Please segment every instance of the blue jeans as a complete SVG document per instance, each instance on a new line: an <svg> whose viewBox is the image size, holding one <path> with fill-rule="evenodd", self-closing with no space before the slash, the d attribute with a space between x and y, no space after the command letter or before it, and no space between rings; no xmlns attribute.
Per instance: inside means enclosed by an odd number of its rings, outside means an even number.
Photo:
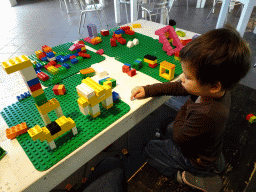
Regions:
<svg viewBox="0 0 256 192"><path fill-rule="evenodd" d="M176 179L177 172L178 170L183 171L187 171L191 173L193 173L200 177L214 176L212 169L206 169L200 170L192 164L190 160L184 157L179 147L175 143L172 139L173 137L173 133L172 124L174 123L172 123L168 125L166 131L162 130L162 133L165 132L163 139L164 140L150 140L145 146L142 150L142 154L145 159L147 159L148 164L155 168L161 173L164 175L169 177L174 180Z"/></svg>

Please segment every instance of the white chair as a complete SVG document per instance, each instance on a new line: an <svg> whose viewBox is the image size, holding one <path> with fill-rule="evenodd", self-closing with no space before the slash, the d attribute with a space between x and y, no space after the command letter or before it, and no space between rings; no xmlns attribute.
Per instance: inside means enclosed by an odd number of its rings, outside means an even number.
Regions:
<svg viewBox="0 0 256 192"><path fill-rule="evenodd" d="M59 0L60 4L60 8L62 9L62 1L64 1L68 15L70 13L69 10L67 3L67 0ZM79 7L80 10L82 8L81 5L78 0L73 0L75 1L75 5L76 3ZM69 0L69 3L71 3L71 0Z"/></svg>
<svg viewBox="0 0 256 192"><path fill-rule="evenodd" d="M149 0L149 2L147 3L142 3L141 7L142 9L142 11L146 11L148 14L150 18L150 21L152 21L152 15L156 15L156 17L155 22L157 19L157 15L166 14L167 11L167 24L169 21L169 13L171 8L169 2L168 4L168 0Z"/></svg>
<svg viewBox="0 0 256 192"><path fill-rule="evenodd" d="M169 0L169 4L170 8L173 6L174 1L177 1L175 0ZM188 9L188 0L187 1L187 11Z"/></svg>
<svg viewBox="0 0 256 192"><path fill-rule="evenodd" d="M126 13L127 23L129 23L128 12L127 8L127 4L131 5L130 4L130 0L120 0L120 4L121 3L125 5L125 9ZM142 0L138 0L137 7L137 14L136 21L138 19L139 7L141 6L142 2Z"/></svg>
<svg viewBox="0 0 256 192"><path fill-rule="evenodd" d="M82 1L84 0L80 0L80 1L82 8L81 13L79 26L79 30L78 30L80 34L81 23L82 24L83 17L84 15L83 28L84 26L84 25L86 17L86 13L89 12L96 11L97 13L97 14L101 27L103 27L102 23L100 18L99 11L103 9L103 4L97 3L95 3L95 0L92 0L90 5L85 2Z"/></svg>
<svg viewBox="0 0 256 192"><path fill-rule="evenodd" d="M234 8L235 4L236 5L242 4L237 0L231 0L230 4L229 5L229 12L231 12ZM213 0L213 6L210 12L207 17L207 20L212 12L213 13L214 13L215 7L217 3L222 3L222 0Z"/></svg>

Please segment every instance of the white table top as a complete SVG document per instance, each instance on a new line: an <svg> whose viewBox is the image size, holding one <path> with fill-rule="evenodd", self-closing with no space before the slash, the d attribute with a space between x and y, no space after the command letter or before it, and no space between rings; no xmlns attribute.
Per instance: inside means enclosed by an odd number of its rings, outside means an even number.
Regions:
<svg viewBox="0 0 256 192"><path fill-rule="evenodd" d="M143 86L149 84L159 83L160 82L138 71L135 76L131 77L126 74L122 73L122 66L123 64L110 57L103 55L107 58L98 65L107 70L109 76L117 80L117 85L113 90L120 94L121 99L128 104L131 108L129 112L108 127L96 136L84 144L46 171L41 172L36 170L31 162L16 139L10 140L3 136L2 143L0 145L3 149L7 151L7 155L0 161L0 191L33 191L48 192L64 180L74 172L99 153L106 147L127 132L145 117L171 98L166 96L161 97L130 101L131 90L136 86ZM132 23L141 23L142 27L133 30L137 32L158 39L158 36L154 35L155 30L164 27L164 25L144 20L139 20ZM5 129L9 128L1 117L0 122L0 130L5 133ZM183 39L191 38L195 33L190 32L183 30L187 34ZM95 51L95 50L87 46L87 49ZM110 64L113 66L110 71L109 68ZM23 87L20 92L20 93L24 93ZM18 72L16 76L20 75Z"/></svg>

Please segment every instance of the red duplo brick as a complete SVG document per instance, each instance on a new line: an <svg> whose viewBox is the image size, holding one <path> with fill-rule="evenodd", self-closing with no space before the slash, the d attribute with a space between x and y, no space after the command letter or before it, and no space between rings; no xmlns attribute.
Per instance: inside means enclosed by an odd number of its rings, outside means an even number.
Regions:
<svg viewBox="0 0 256 192"><path fill-rule="evenodd" d="M136 75L136 69L133 69L128 72L126 73L131 77L133 76Z"/></svg>
<svg viewBox="0 0 256 192"><path fill-rule="evenodd" d="M84 42L82 41L78 41L79 44L83 44L84 46Z"/></svg>
<svg viewBox="0 0 256 192"><path fill-rule="evenodd" d="M132 35L136 34L135 33L135 32L131 30L127 30L126 29L125 34Z"/></svg>
<svg viewBox="0 0 256 192"><path fill-rule="evenodd" d="M120 28L124 31L129 29L130 31L130 27L128 26L124 26Z"/></svg>
<svg viewBox="0 0 256 192"><path fill-rule="evenodd" d="M59 65L54 66L57 68L60 68L62 66L58 64Z"/></svg>
<svg viewBox="0 0 256 192"><path fill-rule="evenodd" d="M106 31L102 30L101 33L102 36L108 36L109 35L109 31L107 29Z"/></svg>
<svg viewBox="0 0 256 192"><path fill-rule="evenodd" d="M39 72L41 73L37 73L37 77L43 81L45 81L49 79L49 76L43 72Z"/></svg>
<svg viewBox="0 0 256 192"><path fill-rule="evenodd" d="M31 91L32 92L33 92L41 88L42 88L40 83L39 83L35 85L34 85L30 87L29 87Z"/></svg>
<svg viewBox="0 0 256 192"><path fill-rule="evenodd" d="M125 65L123 65L122 69L123 73L125 73L129 72L129 66Z"/></svg>
<svg viewBox="0 0 256 192"><path fill-rule="evenodd" d="M49 64L53 66L57 65L56 61L51 61L47 64Z"/></svg>
<svg viewBox="0 0 256 192"><path fill-rule="evenodd" d="M126 40L122 38L118 38L117 41L122 44L125 44L126 42Z"/></svg>
<svg viewBox="0 0 256 192"><path fill-rule="evenodd" d="M157 63L153 64L150 64L149 62L149 67L154 68L157 66Z"/></svg>
<svg viewBox="0 0 256 192"><path fill-rule="evenodd" d="M84 58L90 58L90 55L88 54L79 52L79 54L78 52L79 56L83 57Z"/></svg>
<svg viewBox="0 0 256 192"><path fill-rule="evenodd" d="M111 47L116 46L118 46L116 44L116 40L113 38L110 39Z"/></svg>
<svg viewBox="0 0 256 192"><path fill-rule="evenodd" d="M76 56L74 55L69 57L70 60L74 58L76 58Z"/></svg>
<svg viewBox="0 0 256 192"><path fill-rule="evenodd" d="M178 57L179 57L179 55L180 51L176 51L178 52L175 52L175 56Z"/></svg>

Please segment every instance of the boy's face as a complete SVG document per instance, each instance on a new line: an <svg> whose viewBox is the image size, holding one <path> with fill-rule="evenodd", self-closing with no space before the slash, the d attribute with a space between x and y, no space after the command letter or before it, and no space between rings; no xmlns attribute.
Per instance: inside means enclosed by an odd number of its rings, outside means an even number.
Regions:
<svg viewBox="0 0 256 192"><path fill-rule="evenodd" d="M195 77L195 72L193 68L189 68L188 64L181 62L181 64L183 71L184 75L181 76L181 78L182 84L187 91L191 94L198 96L210 96L212 93L209 85L201 85Z"/></svg>

